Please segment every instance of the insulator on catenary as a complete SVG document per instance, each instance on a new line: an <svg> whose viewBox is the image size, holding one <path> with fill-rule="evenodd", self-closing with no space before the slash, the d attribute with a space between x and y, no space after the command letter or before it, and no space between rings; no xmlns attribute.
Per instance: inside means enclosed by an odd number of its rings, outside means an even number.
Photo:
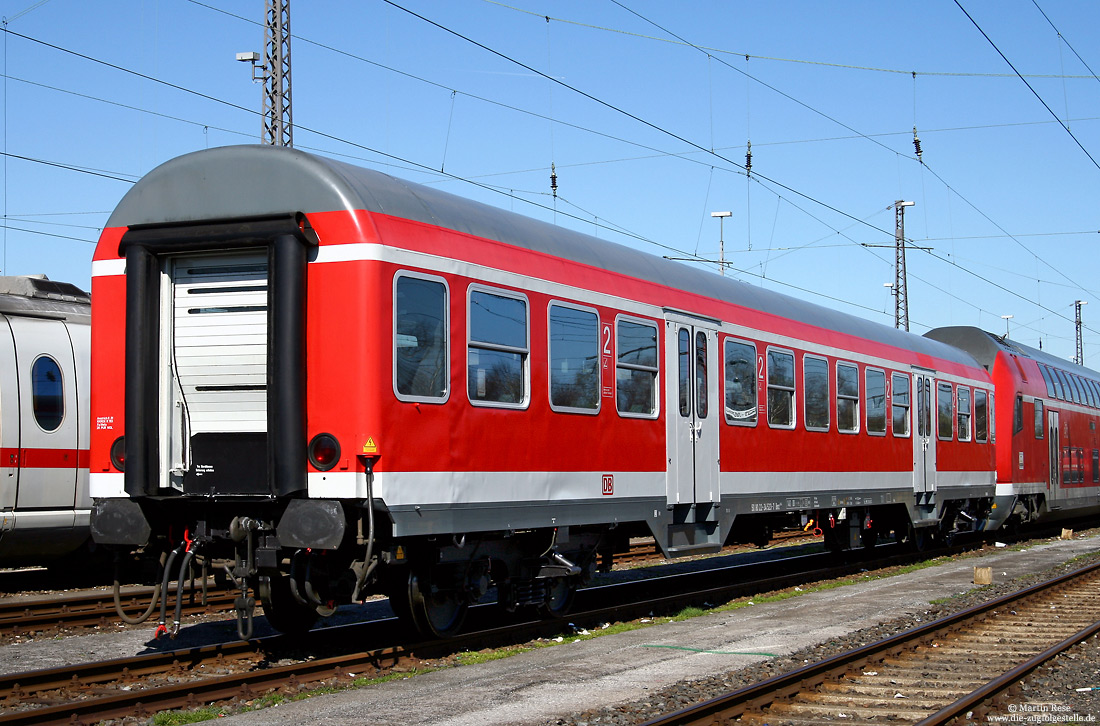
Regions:
<svg viewBox="0 0 1100 726"><path fill-rule="evenodd" d="M922 152L921 141L917 133L916 126L913 130L914 139L913 144L914 142L915 153L918 160L922 162Z"/></svg>
<svg viewBox="0 0 1100 726"><path fill-rule="evenodd" d="M554 197L556 198L558 188L556 170L553 161L551 167L550 183L551 189Z"/></svg>
<svg viewBox="0 0 1100 726"><path fill-rule="evenodd" d="M751 174L752 162L751 141L748 141L747 144L746 157L745 168L747 173Z"/></svg>

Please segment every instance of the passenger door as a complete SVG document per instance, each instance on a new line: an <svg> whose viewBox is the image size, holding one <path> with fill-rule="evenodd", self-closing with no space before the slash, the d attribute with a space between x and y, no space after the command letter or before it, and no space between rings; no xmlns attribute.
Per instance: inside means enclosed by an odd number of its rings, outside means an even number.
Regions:
<svg viewBox="0 0 1100 726"><path fill-rule="evenodd" d="M18 373L15 360L15 349L12 334L7 317L0 315L0 510L7 511L14 509L19 478L19 402Z"/></svg>
<svg viewBox="0 0 1100 726"><path fill-rule="evenodd" d="M1063 454L1060 439L1059 411L1048 410L1048 420L1047 425L1048 431L1049 463L1048 487L1050 500L1058 500L1061 496L1062 473L1064 468L1063 463Z"/></svg>
<svg viewBox="0 0 1100 726"><path fill-rule="evenodd" d="M20 471L16 500L16 509L73 509L75 505L80 415L77 404L74 353L65 324L57 320L10 317L9 322L14 338L19 393L22 404L19 408L20 433L19 454Z"/></svg>
<svg viewBox="0 0 1100 726"><path fill-rule="evenodd" d="M916 423L916 434L913 438L914 450L914 493L933 493L936 489L936 434L933 415L934 397L934 380L931 375L917 371L915 375Z"/></svg>
<svg viewBox="0 0 1100 726"><path fill-rule="evenodd" d="M668 316L666 320L666 398L668 446L667 501L669 506L699 503L720 501L718 434L722 408L718 393L719 375L717 325L683 316Z"/></svg>

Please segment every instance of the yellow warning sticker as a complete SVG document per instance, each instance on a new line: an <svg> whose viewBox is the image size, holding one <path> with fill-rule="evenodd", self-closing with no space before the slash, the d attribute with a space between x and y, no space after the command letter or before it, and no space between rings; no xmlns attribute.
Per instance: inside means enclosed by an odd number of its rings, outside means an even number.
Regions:
<svg viewBox="0 0 1100 726"><path fill-rule="evenodd" d="M368 437L367 441L364 445L363 449L363 453L377 453L378 449L373 437Z"/></svg>

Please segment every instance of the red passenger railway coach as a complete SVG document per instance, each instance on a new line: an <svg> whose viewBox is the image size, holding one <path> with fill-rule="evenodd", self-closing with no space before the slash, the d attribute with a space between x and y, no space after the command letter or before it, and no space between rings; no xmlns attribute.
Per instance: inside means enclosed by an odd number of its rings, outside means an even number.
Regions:
<svg viewBox="0 0 1100 726"><path fill-rule="evenodd" d="M996 463L998 495L1013 502L1019 521L1077 515L1100 512L1100 434L1096 431L1100 418L1100 373L1022 344L970 327L950 327L932 330L925 335L968 351L992 374L995 385L998 429L1002 432Z"/></svg>
<svg viewBox="0 0 1100 726"><path fill-rule="evenodd" d="M94 537L101 543L223 564L240 588L256 590L272 623L283 630L303 629L335 605L386 592L395 610L427 632L445 636L460 627L466 608L495 585L503 607L534 605L551 614L564 613L578 584L634 535L652 535L667 556L716 551L727 541L763 541L774 526L813 520L834 549L873 544L882 533L913 538L998 527L1011 509L996 500L994 384L986 368L960 348L897 330L378 173L286 148L247 146L200 151L165 163L136 184L112 214L93 261L93 308L91 481ZM251 600L241 598L242 635L249 632Z"/></svg>

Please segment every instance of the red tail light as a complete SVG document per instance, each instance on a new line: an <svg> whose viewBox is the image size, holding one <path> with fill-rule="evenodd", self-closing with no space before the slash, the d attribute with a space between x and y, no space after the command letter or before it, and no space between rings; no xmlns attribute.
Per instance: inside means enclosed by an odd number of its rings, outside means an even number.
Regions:
<svg viewBox="0 0 1100 726"><path fill-rule="evenodd" d="M308 457L311 464L320 471L327 471L333 468L340 458L340 446L335 437L330 434L324 433L315 436L311 441L308 448Z"/></svg>
<svg viewBox="0 0 1100 726"><path fill-rule="evenodd" d="M112 443L109 454L111 463L119 472L125 472L125 436L118 438Z"/></svg>

